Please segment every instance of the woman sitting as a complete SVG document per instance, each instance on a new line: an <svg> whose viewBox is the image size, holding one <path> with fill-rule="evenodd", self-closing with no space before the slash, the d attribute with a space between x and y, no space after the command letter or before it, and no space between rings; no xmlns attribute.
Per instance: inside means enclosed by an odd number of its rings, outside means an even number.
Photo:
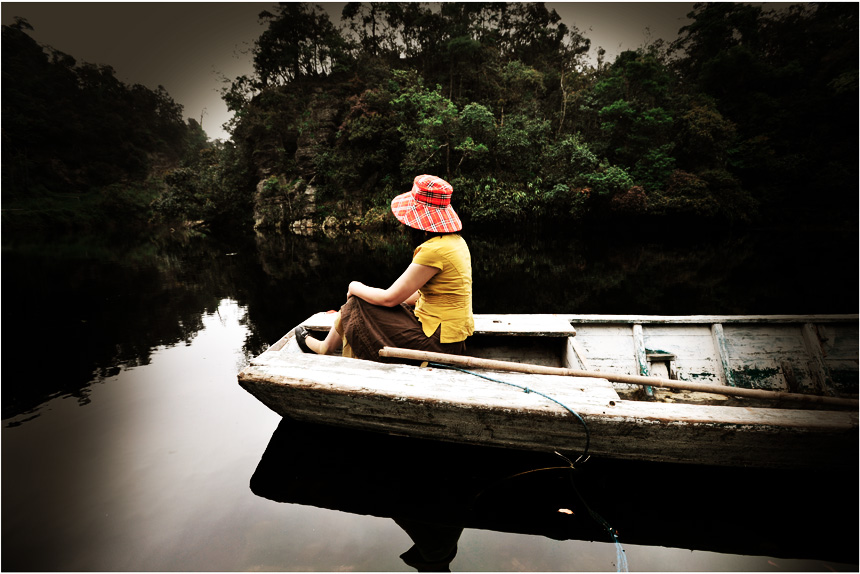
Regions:
<svg viewBox="0 0 860 574"><path fill-rule="evenodd" d="M295 334L302 351L329 354L342 348L344 356L386 362L377 353L384 346L457 354L464 354L466 338L473 333L471 256L466 242L457 232L462 229L462 223L450 204L453 188L447 181L431 175L416 176L411 191L397 196L392 202L392 212L420 244L414 249L412 262L398 279L387 289L371 287L357 281L349 283L346 303L342 306L328 335L321 341L310 336L304 327L296 327Z"/></svg>

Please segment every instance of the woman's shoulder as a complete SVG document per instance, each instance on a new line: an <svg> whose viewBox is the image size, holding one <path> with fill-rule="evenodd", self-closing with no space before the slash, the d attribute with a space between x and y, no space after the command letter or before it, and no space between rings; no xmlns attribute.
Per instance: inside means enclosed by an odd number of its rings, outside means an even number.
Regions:
<svg viewBox="0 0 860 574"><path fill-rule="evenodd" d="M429 241L433 241L436 240L440 243L445 244L464 244L465 242L462 236L458 233L444 233L446 234L441 234L430 239Z"/></svg>
<svg viewBox="0 0 860 574"><path fill-rule="evenodd" d="M459 234L453 233L443 234L431 238L419 246L419 249L425 249L442 252L456 250L467 249L467 245L464 239Z"/></svg>
<svg viewBox="0 0 860 574"><path fill-rule="evenodd" d="M430 241L431 245L428 245L427 256L452 262L455 266L459 266L464 262L468 262L471 258L470 252L467 244L461 236L456 234L449 234L437 237Z"/></svg>

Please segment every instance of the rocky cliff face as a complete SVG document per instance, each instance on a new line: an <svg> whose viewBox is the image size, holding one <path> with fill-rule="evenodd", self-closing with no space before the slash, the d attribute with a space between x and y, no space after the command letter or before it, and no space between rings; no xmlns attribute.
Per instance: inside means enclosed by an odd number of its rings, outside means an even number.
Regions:
<svg viewBox="0 0 860 574"><path fill-rule="evenodd" d="M281 175L270 177L260 181L257 185L254 197L254 229L285 229L293 226L296 221L311 220L316 211L315 194L315 188L309 183L300 178L295 180L287 180L286 176Z"/></svg>
<svg viewBox="0 0 860 574"><path fill-rule="evenodd" d="M321 89L317 89L310 107L306 112L307 118L303 123L297 141L297 149L295 153L295 160L300 173L307 181L311 181L316 173L315 167L313 162L320 148L327 147L333 143L338 127L338 118L341 111L336 100L323 94Z"/></svg>
<svg viewBox="0 0 860 574"><path fill-rule="evenodd" d="M298 178L289 181L283 174L269 176L258 183L254 198L254 214L255 228L289 229L294 232L301 233L314 226L314 216L316 212L316 189L314 185L316 174L314 159L321 149L329 146L333 143L337 128L340 111L337 101L324 95L321 89L317 89L309 107L306 111L297 137L294 158L299 174ZM269 175L265 170L261 170L261 174Z"/></svg>

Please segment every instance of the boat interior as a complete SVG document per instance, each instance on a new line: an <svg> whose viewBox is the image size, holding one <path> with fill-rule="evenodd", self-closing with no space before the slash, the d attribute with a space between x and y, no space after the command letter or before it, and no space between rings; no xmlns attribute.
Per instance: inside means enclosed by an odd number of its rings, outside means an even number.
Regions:
<svg viewBox="0 0 860 574"><path fill-rule="evenodd" d="M475 333L467 340L467 355L481 358L612 374L648 376L713 385L858 399L858 316L710 316L682 317L537 314L533 315L475 315ZM614 382L620 397L626 399L755 406L761 403L756 399L732 397L720 394L676 390ZM325 336L334 319L333 313L318 313L302 323L315 336ZM290 344L299 349L289 334L279 345Z"/></svg>

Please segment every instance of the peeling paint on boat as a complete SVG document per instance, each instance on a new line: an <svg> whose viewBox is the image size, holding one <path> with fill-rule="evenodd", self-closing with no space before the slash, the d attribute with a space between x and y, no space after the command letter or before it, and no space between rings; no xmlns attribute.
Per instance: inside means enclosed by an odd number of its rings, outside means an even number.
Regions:
<svg viewBox="0 0 860 574"><path fill-rule="evenodd" d="M693 378L701 378L705 379L712 380L716 378L716 374L709 372L701 372L697 373L688 373L689 376Z"/></svg>
<svg viewBox="0 0 860 574"><path fill-rule="evenodd" d="M738 387L745 388L773 389L773 385L769 383L769 379L780 376L781 372L779 368L758 368L745 365L740 369L732 370L733 379Z"/></svg>
<svg viewBox="0 0 860 574"><path fill-rule="evenodd" d="M455 370L379 363L303 354L290 333L239 373L240 384L275 412L292 418L424 438L529 450L584 449L585 427L569 411L539 394L548 394L584 418L591 435L591 454L607 457L706 464L784 467L817 465L856 468L858 461L858 411L819 406L813 410L756 399L728 397L694 390L679 392L661 389L643 400L641 387L595 378L489 372L485 374L538 391L529 393ZM728 365L727 377L742 386L782 391L790 378L798 392L820 393L820 380L834 396L857 397L857 317L669 317L527 316L476 316L476 334L469 353L479 357L618 374L637 374L640 354L670 354L679 381L725 385L720 369ZM331 318L314 316L303 325L324 332ZM826 332L827 340L819 346L814 338ZM817 377L813 368L829 369Z"/></svg>

